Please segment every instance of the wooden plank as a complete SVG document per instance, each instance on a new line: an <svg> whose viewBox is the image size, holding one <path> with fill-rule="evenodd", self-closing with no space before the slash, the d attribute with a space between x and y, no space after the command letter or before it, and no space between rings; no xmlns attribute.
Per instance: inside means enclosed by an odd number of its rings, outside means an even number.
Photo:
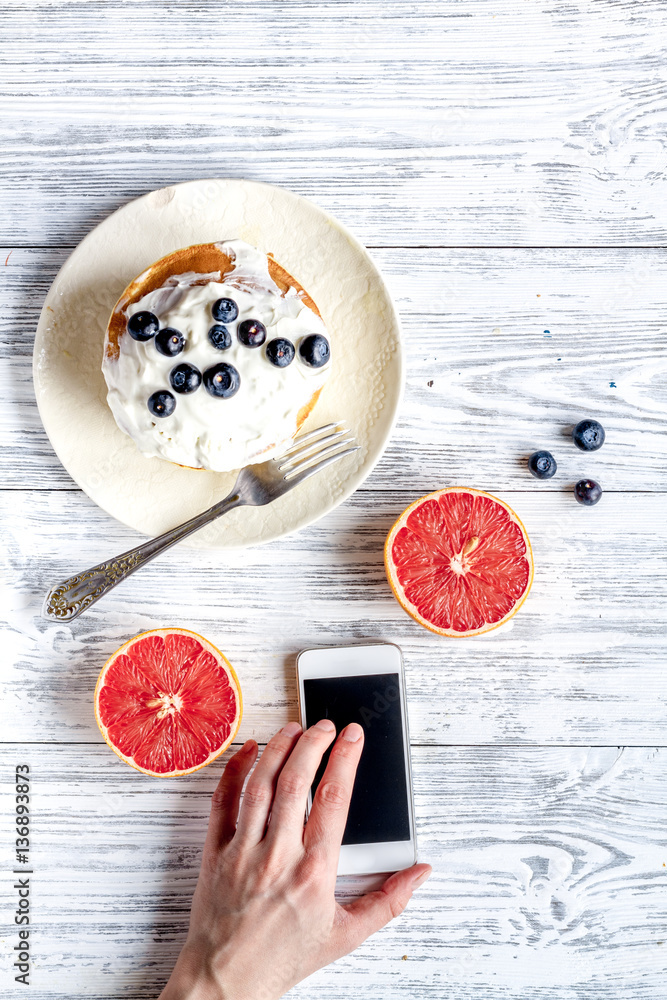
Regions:
<svg viewBox="0 0 667 1000"><path fill-rule="evenodd" d="M83 0L9 5L0 1L3 27L0 66L0 237L8 246L0 255L0 434L2 476L4 721L1 763L29 760L36 778L33 997L155 997L184 936L208 806L219 765L179 782L152 782L121 764L100 740L90 707L96 676L107 655L133 633L170 622L196 628L224 648L241 674L247 709L240 737L266 738L296 712L294 654L302 646L375 637L399 642L406 655L421 854L436 871L402 920L289 995L334 1000L370 989L381 998L521 1000L665 1000L665 751L665 725L667 457L664 333L666 251L666 227L664 96L667 9L659 0L516 4L506 0L390 0L167 4L144 0L112 5ZM362 491L314 528L265 548L234 554L177 550L138 575L73 626L52 627L37 617L44 589L70 571L135 544L137 538L80 495L52 452L35 407L29 366L33 332L46 290L67 253L94 224L127 200L156 187L205 175L249 177L290 187L331 211L374 251L403 313L409 376L403 413L387 455ZM392 599L382 572L382 540L398 512L420 493L460 481L499 492L523 517L534 542L537 572L530 600L508 627L481 639L446 642L412 624ZM602 453L584 457L567 441L567 427L585 415L602 419L609 436ZM538 446L552 449L560 462L557 480L540 485L526 475L524 457ZM567 491L573 480L593 471L607 492L593 512L577 508ZM426 247L606 245L633 250L439 250Z"/></svg>
<svg viewBox="0 0 667 1000"><path fill-rule="evenodd" d="M564 489L583 476L595 475L608 490L665 490L667 486L667 361L664 350L664 318L667 311L667 250L536 251L532 250L374 250L374 256L386 277L403 318L408 377L405 398L396 432L385 457L368 484L375 492L398 487L422 494L441 484L468 483L491 490L530 488L524 458L537 448L550 448L558 459L560 474L540 489ZM0 311L0 441L4 455L4 488L73 486L50 447L35 409L31 377L32 342L43 297L67 253L58 250L14 250L0 273L4 279ZM578 453L566 436L574 423L583 417L597 417L607 429L607 443L595 456ZM8 256L9 247L0 251L0 263Z"/></svg>
<svg viewBox="0 0 667 1000"><path fill-rule="evenodd" d="M368 0L364 4L335 0L276 5L267 0L221 6L214 0L170 5L167 17L149 0L112 5L78 0L3 6L3 68L0 80L0 166L7 180L0 198L1 238L16 245L78 242L91 226L124 201L157 187L202 176L242 176L283 185L322 204L371 245L653 245L664 243L667 230L663 69L667 59L666 9L661 0L608 0L597 4L472 0L464 6L454 0ZM17 196L30 177L30 196Z"/></svg>
<svg viewBox="0 0 667 1000"><path fill-rule="evenodd" d="M383 543L389 527L416 494L411 491L360 492L315 526L267 546L234 552L176 549L137 573L71 625L43 622L38 616L45 591L62 578L136 545L136 538L77 492L0 492L0 520L5 526L6 587L3 612L10 617L3 638L8 714L3 739L100 741L91 706L96 678L107 657L132 635L147 629L175 625L194 629L221 647L239 672L246 708L240 737L263 739L296 714L295 655L301 648L376 638L399 643L405 652L412 738L422 744L537 743L667 744L664 678L667 626L667 494L607 493L594 509L582 508L565 492L542 492L538 483L529 491L499 494L517 510L532 539L536 568L535 582L525 605L507 625L485 636L454 640L434 635L412 621L394 600L383 571Z"/></svg>
<svg viewBox="0 0 667 1000"><path fill-rule="evenodd" d="M637 748L413 748L420 857L433 863L434 874L402 917L345 958L295 989L290 997L339 999L372 986L382 999L459 997L463 1000L513 1000L519 995L530 1000L661 1000L664 995L664 930L667 917L666 871L667 759L664 750ZM220 770L218 763L185 779L149 779L122 764L106 746L40 747L17 744L3 751L4 763L29 762L32 771L33 969L30 994L37 1000L61 994L66 981L68 998L155 997L171 968L185 935L211 793ZM347 898L375 881L362 879L341 882L341 898ZM10 888L14 876L4 870L3 881Z"/></svg>

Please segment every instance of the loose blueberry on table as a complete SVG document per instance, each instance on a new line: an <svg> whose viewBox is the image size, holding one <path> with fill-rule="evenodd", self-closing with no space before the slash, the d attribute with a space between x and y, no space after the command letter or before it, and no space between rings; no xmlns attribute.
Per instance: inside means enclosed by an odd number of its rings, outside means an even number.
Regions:
<svg viewBox="0 0 667 1000"><path fill-rule="evenodd" d="M221 324L215 324L208 330L208 338L211 344L218 350L226 350L230 348L232 343L232 339L227 327Z"/></svg>
<svg viewBox="0 0 667 1000"><path fill-rule="evenodd" d="M557 472L557 464L552 454L545 450L534 452L529 458L528 463L528 468L532 475L539 479L549 479Z"/></svg>
<svg viewBox="0 0 667 1000"><path fill-rule="evenodd" d="M288 340L284 338L276 338L268 343L266 350L266 354L269 361L274 365L282 368L287 366L293 361L295 354L295 349L292 343Z"/></svg>
<svg viewBox="0 0 667 1000"><path fill-rule="evenodd" d="M158 351L162 354L169 357L174 357L183 351L185 347L185 337L181 332L173 328L165 327L155 336L155 345Z"/></svg>
<svg viewBox="0 0 667 1000"><path fill-rule="evenodd" d="M326 338L318 334L314 334L305 338L301 343L299 347L299 354L304 363L311 367L318 368L323 366L328 362L330 355L330 350L329 343Z"/></svg>
<svg viewBox="0 0 667 1000"><path fill-rule="evenodd" d="M234 395L240 387L240 376L238 370L233 366L224 362L222 362L204 371L203 377L205 388L211 395L221 398L229 398Z"/></svg>
<svg viewBox="0 0 667 1000"><path fill-rule="evenodd" d="M584 451L594 451L599 449L603 445L605 438L605 433L603 428L599 422L591 419L586 419L579 422L575 427L572 434L574 443L578 448Z"/></svg>
<svg viewBox="0 0 667 1000"><path fill-rule="evenodd" d="M595 505L600 499L602 494L602 489L598 483L590 479L583 479L576 483L574 489L574 494L577 501L581 504L587 506Z"/></svg>
<svg viewBox="0 0 667 1000"><path fill-rule="evenodd" d="M154 393L149 397L147 405L151 413L157 417L168 417L173 413L176 405L175 397L168 391L162 390Z"/></svg>
<svg viewBox="0 0 667 1000"><path fill-rule="evenodd" d="M266 336L266 327L260 322L253 319L249 319L242 322L238 325L237 334L239 341L246 346L252 348L260 347L265 342Z"/></svg>
<svg viewBox="0 0 667 1000"><path fill-rule="evenodd" d="M172 369L169 377L172 388L178 393L187 394L193 392L200 386L202 379L201 372L194 366L187 363L181 363Z"/></svg>
<svg viewBox="0 0 667 1000"><path fill-rule="evenodd" d="M214 302L211 311L214 319L223 323L230 322L237 318L239 310L235 301L228 298L221 298Z"/></svg>
<svg viewBox="0 0 667 1000"><path fill-rule="evenodd" d="M141 311L132 315L128 321L128 331L133 339L137 341L147 341L151 339L158 333L159 327L159 320L154 314L148 311Z"/></svg>

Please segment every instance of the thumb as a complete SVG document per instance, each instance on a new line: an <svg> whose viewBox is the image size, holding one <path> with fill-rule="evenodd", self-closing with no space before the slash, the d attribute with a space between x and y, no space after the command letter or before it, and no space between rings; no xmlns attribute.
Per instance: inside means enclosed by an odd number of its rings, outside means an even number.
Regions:
<svg viewBox="0 0 667 1000"><path fill-rule="evenodd" d="M391 875L379 889L368 893L343 907L346 914L344 925L349 950L356 948L368 937L403 912L409 901L414 890L430 876L433 868L427 864L417 864L412 867Z"/></svg>

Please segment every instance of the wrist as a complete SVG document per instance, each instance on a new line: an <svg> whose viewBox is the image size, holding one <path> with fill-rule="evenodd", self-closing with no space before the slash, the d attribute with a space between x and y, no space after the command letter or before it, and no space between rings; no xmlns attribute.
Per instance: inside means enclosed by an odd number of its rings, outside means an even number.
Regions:
<svg viewBox="0 0 667 1000"><path fill-rule="evenodd" d="M225 988L220 982L218 978L213 976L201 956L201 952L186 943L179 956L173 971L158 1000L235 1000L233 993Z"/></svg>

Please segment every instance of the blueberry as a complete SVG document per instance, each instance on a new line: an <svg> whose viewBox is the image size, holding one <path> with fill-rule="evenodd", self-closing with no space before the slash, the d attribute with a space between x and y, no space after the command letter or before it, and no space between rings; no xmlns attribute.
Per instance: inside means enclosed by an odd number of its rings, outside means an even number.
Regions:
<svg viewBox="0 0 667 1000"><path fill-rule="evenodd" d="M200 386L202 379L201 374L197 368L190 364L186 363L181 363L172 369L169 376L171 385L174 390L179 393L186 394L193 392Z"/></svg>
<svg viewBox="0 0 667 1000"><path fill-rule="evenodd" d="M237 318L239 310L235 301L228 298L222 298L214 302L211 310L213 318L218 321L227 322L231 322Z"/></svg>
<svg viewBox="0 0 667 1000"><path fill-rule="evenodd" d="M176 401L173 395L168 391L164 390L153 393L149 398L147 404L150 411L155 417L168 417L173 413L176 405Z"/></svg>
<svg viewBox="0 0 667 1000"><path fill-rule="evenodd" d="M225 350L231 347L232 339L230 334L226 326L220 324L216 324L211 327L208 332L208 336L209 340L214 347L219 350Z"/></svg>
<svg viewBox="0 0 667 1000"><path fill-rule="evenodd" d="M579 422L574 429L572 433L574 444L580 449L584 451L594 451L599 449L603 445L605 438L605 433L603 428L599 422L590 419L586 419Z"/></svg>
<svg viewBox="0 0 667 1000"><path fill-rule="evenodd" d="M295 354L295 349L292 343L288 340L284 338L277 338L269 342L266 348L266 354L270 362L274 365L281 368L286 367L293 361Z"/></svg>
<svg viewBox="0 0 667 1000"><path fill-rule="evenodd" d="M574 494L577 501L581 504L588 506L595 505L601 497L602 493L602 489L598 483L590 479L583 479L576 483L574 490Z"/></svg>
<svg viewBox="0 0 667 1000"><path fill-rule="evenodd" d="M544 450L533 453L528 460L528 467L533 476L539 479L549 479L557 472L557 465L556 461L550 452Z"/></svg>
<svg viewBox="0 0 667 1000"><path fill-rule="evenodd" d="M240 376L238 370L233 366L227 363L223 362L205 370L203 377L205 388L212 396L223 398L229 398L234 395L240 387Z"/></svg>
<svg viewBox="0 0 667 1000"><path fill-rule="evenodd" d="M324 366L330 358L330 348L329 343L326 338L318 334L314 334L305 338L301 343L299 349L299 353L303 361L311 367L318 368Z"/></svg>
<svg viewBox="0 0 667 1000"><path fill-rule="evenodd" d="M259 347L265 342L266 336L266 328L262 323L256 320L251 319L241 322L238 326L237 333L239 341L246 346L252 348Z"/></svg>
<svg viewBox="0 0 667 1000"><path fill-rule="evenodd" d="M173 328L165 327L155 336L155 345L158 351L162 354L169 357L173 357L181 353L185 347L185 337L181 332Z"/></svg>
<svg viewBox="0 0 667 1000"><path fill-rule="evenodd" d="M159 329L159 320L154 314L148 311L141 311L132 315L128 321L128 331L135 341L148 341L156 335Z"/></svg>

